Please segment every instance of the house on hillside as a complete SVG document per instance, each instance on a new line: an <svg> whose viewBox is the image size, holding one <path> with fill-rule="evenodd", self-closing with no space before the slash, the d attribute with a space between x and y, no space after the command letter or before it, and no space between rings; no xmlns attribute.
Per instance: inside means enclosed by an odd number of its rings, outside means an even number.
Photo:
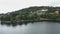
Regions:
<svg viewBox="0 0 60 34"><path fill-rule="evenodd" d="M36 13L39 15L47 13L48 9L39 9L41 10L37 10Z"/></svg>
<svg viewBox="0 0 60 34"><path fill-rule="evenodd" d="M36 14L39 15L48 13L51 14L60 14L60 9L53 9L50 11L47 9L42 9L38 10L32 14Z"/></svg>
<svg viewBox="0 0 60 34"><path fill-rule="evenodd" d="M60 9L53 9L53 12L57 14L60 14Z"/></svg>

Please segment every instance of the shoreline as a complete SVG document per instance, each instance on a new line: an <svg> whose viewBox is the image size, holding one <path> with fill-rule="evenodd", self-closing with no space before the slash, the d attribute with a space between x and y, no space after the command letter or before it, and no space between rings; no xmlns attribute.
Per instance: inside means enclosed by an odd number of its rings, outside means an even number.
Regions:
<svg viewBox="0 0 60 34"><path fill-rule="evenodd" d="M24 20L22 21L1 21L1 23L23 23L34 22L60 22L60 20Z"/></svg>

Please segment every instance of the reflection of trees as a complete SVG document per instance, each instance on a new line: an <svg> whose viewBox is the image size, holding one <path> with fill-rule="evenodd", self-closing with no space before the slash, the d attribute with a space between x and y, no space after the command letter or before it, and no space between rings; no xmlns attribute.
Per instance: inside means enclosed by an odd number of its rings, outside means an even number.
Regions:
<svg viewBox="0 0 60 34"><path fill-rule="evenodd" d="M10 22L12 23L1 22L1 25L13 26L14 27L18 25L20 25L20 26L24 24L25 25L29 24L30 23L34 23L32 22L27 22L21 23L23 22L16 23Z"/></svg>

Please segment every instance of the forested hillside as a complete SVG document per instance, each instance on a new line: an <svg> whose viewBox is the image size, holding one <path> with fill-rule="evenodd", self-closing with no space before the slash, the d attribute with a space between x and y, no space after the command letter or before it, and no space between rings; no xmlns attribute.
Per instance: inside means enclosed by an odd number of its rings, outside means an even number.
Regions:
<svg viewBox="0 0 60 34"><path fill-rule="evenodd" d="M2 21L21 21L21 20L37 20L38 21L38 20L42 20L42 19L53 19L53 20L59 20L60 19L60 13L59 12L60 12L60 7L49 7L49 6L34 6L34 7L28 7L28 8L25 8L20 10L14 11L13 12L10 12L5 14L0 14L0 20L2 20ZM56 11L56 8L59 11L57 15L57 12L53 12ZM58 9L59 9L59 10ZM44 11L45 10L45 11ZM47 11L46 11L47 10Z"/></svg>

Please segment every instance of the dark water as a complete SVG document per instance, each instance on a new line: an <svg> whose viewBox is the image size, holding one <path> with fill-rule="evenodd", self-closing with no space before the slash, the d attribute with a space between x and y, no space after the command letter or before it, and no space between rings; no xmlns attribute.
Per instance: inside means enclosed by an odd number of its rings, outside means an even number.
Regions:
<svg viewBox="0 0 60 34"><path fill-rule="evenodd" d="M22 24L0 24L0 34L60 34L60 23L56 22L55 23L53 22L33 22L35 23L30 23L26 24L28 23Z"/></svg>

